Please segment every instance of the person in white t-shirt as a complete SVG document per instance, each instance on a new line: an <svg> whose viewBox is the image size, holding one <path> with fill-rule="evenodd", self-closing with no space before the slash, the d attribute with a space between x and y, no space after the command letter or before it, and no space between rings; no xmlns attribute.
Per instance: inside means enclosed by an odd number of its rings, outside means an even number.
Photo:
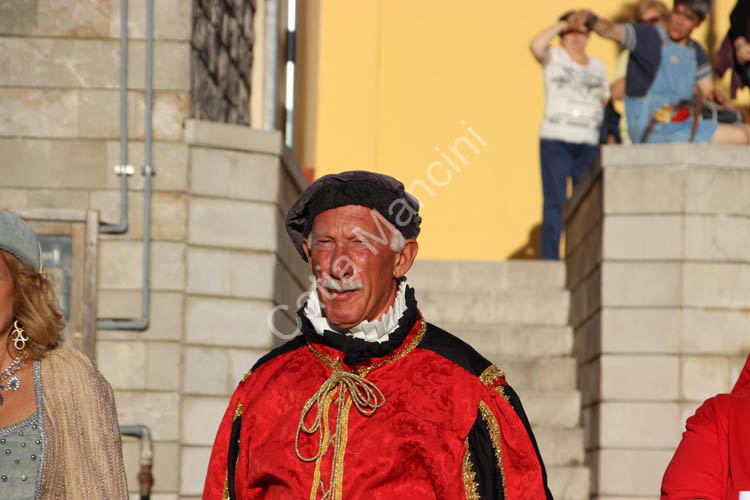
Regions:
<svg viewBox="0 0 750 500"><path fill-rule="evenodd" d="M535 58L543 65L546 95L544 115L540 130L540 153L544 201L543 208L541 255L543 259L559 259L559 243L562 230L562 211L566 196L567 180L569 176L575 186L598 153L599 135L604 106L609 99L610 92L607 74L604 64L598 59L588 56L585 51L588 38L588 31L570 29L566 18L573 12L569 12L560 17L558 22L540 32L531 41L530 48ZM551 47L551 43L559 34L562 47Z"/></svg>

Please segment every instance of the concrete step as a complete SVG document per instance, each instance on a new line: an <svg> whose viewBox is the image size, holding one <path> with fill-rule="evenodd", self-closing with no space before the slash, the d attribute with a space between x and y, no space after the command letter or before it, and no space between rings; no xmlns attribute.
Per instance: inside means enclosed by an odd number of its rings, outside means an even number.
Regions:
<svg viewBox="0 0 750 500"><path fill-rule="evenodd" d="M509 324L566 326L568 324L570 299L568 291L552 289L521 289L512 291L496 292L421 291L417 290L416 299L427 321L437 324L444 323L455 323L460 321L476 324Z"/></svg>
<svg viewBox="0 0 750 500"><path fill-rule="evenodd" d="M583 466L548 466L545 462L548 478L548 484L555 500L589 500L590 482L590 473L587 467Z"/></svg>
<svg viewBox="0 0 750 500"><path fill-rule="evenodd" d="M573 329L568 326L552 326L493 324L442 323L437 326L457 336L471 345L487 357L511 356L524 358L568 356L572 355L573 343Z"/></svg>
<svg viewBox="0 0 750 500"><path fill-rule="evenodd" d="M490 361L505 372L507 381L517 392L542 391L571 391L577 388L577 377L576 373L577 367L576 360L571 357L542 358L530 359L507 357L488 357Z"/></svg>
<svg viewBox="0 0 750 500"><path fill-rule="evenodd" d="M547 470L550 489L557 500L589 500L590 476L588 468L584 466L584 434L581 424L581 394L576 388L576 362L572 355L573 335L569 322L570 297L565 287L565 268L563 262L534 261L482 262L456 261L422 261L416 262L408 274L409 284L415 288L417 300L426 320L462 338L505 372L508 380L520 397L538 442Z"/></svg>
<svg viewBox="0 0 750 500"><path fill-rule="evenodd" d="M531 425L534 429L547 427L558 428L580 428L581 397L580 391L517 391Z"/></svg>
<svg viewBox="0 0 750 500"><path fill-rule="evenodd" d="M482 290L511 290L529 288L537 289L541 288L558 289L565 289L565 265L563 261L520 260L512 261L461 261L417 260L409 271L407 276L410 284L419 292L423 290L448 290L459 291Z"/></svg>
<svg viewBox="0 0 750 500"><path fill-rule="evenodd" d="M546 466L576 466L583 465L584 459L583 429L579 428L567 428L537 427L533 431Z"/></svg>

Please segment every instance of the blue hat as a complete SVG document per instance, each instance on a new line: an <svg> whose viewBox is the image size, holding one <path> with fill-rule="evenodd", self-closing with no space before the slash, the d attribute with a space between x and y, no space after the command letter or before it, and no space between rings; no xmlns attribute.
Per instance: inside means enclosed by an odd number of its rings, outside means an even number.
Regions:
<svg viewBox="0 0 750 500"><path fill-rule="evenodd" d="M7 211L0 209L0 250L7 252L19 259L21 262L31 267L38 272L41 270L41 248L36 234L29 224L16 216Z"/></svg>

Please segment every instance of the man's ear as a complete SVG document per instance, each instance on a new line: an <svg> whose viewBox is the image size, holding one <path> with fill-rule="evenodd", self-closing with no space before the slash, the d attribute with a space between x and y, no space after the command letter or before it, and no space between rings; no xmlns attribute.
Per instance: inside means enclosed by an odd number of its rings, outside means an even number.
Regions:
<svg viewBox="0 0 750 500"><path fill-rule="evenodd" d="M418 252L418 242L414 239L407 239L404 248L399 252L396 253L396 259L393 272L394 278L401 278L406 274L413 264Z"/></svg>
<svg viewBox="0 0 750 500"><path fill-rule="evenodd" d="M308 238L304 238L302 242L302 248L307 260L307 263L312 271L314 272L311 254L310 247L309 249L308 243L309 239Z"/></svg>

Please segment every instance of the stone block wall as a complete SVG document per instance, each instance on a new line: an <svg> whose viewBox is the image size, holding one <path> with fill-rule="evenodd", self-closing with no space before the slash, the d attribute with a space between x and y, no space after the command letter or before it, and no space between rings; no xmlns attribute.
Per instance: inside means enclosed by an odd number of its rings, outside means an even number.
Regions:
<svg viewBox="0 0 750 500"><path fill-rule="evenodd" d="M272 334L267 321L274 306L289 304L288 308L272 316L276 327L284 333L293 332L297 298L307 286L308 269L289 241L282 225L285 212L307 184L289 152L283 149L281 133L252 130L246 127L188 120L183 143L156 143L153 165L155 169L152 222L152 291L149 329L142 331L97 331L96 351L97 365L114 388L120 424L148 424L154 438L154 500L200 499L212 441L233 389L258 358L282 340ZM103 219L116 220L119 215L117 178L105 164L92 164L81 144L100 150L103 159L115 148L106 141L62 141L46 152L37 139L19 138L0 140L0 152L16 168L8 169L0 179L0 207L9 209L42 208L92 208L100 210ZM138 317L141 312L143 208L142 178L136 175L131 181L129 229L125 235L99 235L98 308L100 317ZM137 492L138 441L125 439L124 447L130 491ZM59 164L55 155L66 150L80 154L85 161ZM33 159L16 153L17 149L34 150ZM143 145L133 144L134 154Z"/></svg>
<svg viewBox="0 0 750 500"><path fill-rule="evenodd" d="M250 87L253 59L253 46L254 40L253 19L256 9L256 0L193 0L191 56L193 69L192 82L193 96L191 110L191 116L198 119L246 125L250 125Z"/></svg>
<svg viewBox="0 0 750 500"><path fill-rule="evenodd" d="M307 183L278 132L262 132L245 127L187 120L191 104L191 43L193 32L193 4L186 0L155 0L154 5L154 76L153 135L152 257L150 323L146 331L97 331L96 363L114 388L120 424L148 424L154 438L154 500L200 499L210 445L232 389L257 358L280 340L271 334L266 319L273 306L289 303L290 307L274 316L278 329L292 332L296 298L306 285L307 270L286 238L282 221L287 208ZM9 209L97 209L103 222L116 223L120 216L120 179L112 169L120 163L120 0L11 0L0 2L0 65L14 70L0 72L0 152L4 165L0 179L0 207ZM134 318L141 316L142 272L145 81L145 0L128 0L129 69L128 78L128 157L136 172L129 180L128 232L118 235L100 234L97 301L99 317ZM138 441L128 438L123 441L130 492L137 499ZM253 8L254 2L214 2L230 12ZM248 60L248 51L229 54L232 64Z"/></svg>
<svg viewBox="0 0 750 500"><path fill-rule="evenodd" d="M0 206L11 209L30 208L91 208L99 210L101 221L116 222L119 218L119 179L112 170L120 161L120 38L120 0L16 1L0 2L0 65L11 70L0 73L0 151L4 165L0 182ZM98 332L96 349L99 365L115 389L121 423L144 423L152 427L155 443L155 500L172 500L179 493L180 429L182 309L184 300L188 149L183 140L183 123L189 111L191 6L182 0L160 0L154 3L154 90L153 131L155 140L152 161L158 173L154 180L152 323L146 332ZM129 231L122 235L100 235L98 311L101 317L138 317L140 313L140 282L143 196L141 175L131 177ZM128 107L129 162L139 170L144 163L145 65L145 0L129 0ZM124 441L131 491L136 491L137 445L133 440Z"/></svg>
<svg viewBox="0 0 750 500"><path fill-rule="evenodd" d="M681 144L604 147L601 161L576 190L566 209L568 287L571 291L571 321L575 330L575 350L579 366L578 377L583 399L587 460L592 470L592 496L600 498L658 498L662 475L680 439L685 421L705 398L731 389L750 350L750 204L750 157L744 147Z"/></svg>
<svg viewBox="0 0 750 500"><path fill-rule="evenodd" d="M86 161L104 164L111 146L105 141L119 137L120 25L120 0L22 1L13 0L0 4L0 64L13 70L0 73L0 136L36 138L38 147L16 145L27 155L49 153L55 157L55 148L63 149L59 164L62 169L65 161ZM191 11L183 0L162 0L155 3L154 34L154 55L157 62L154 68L154 136L157 140L178 141L182 139L182 123L189 110ZM129 136L136 141L144 137L145 73L145 0L129 0L129 71L128 80ZM79 139L80 143L56 143L58 139Z"/></svg>
<svg viewBox="0 0 750 500"><path fill-rule="evenodd" d="M308 268L296 253L283 228L283 220L287 210L304 186L301 171L284 168L280 159L282 139L280 133L255 131L242 127L214 123L189 121L186 131L190 152L186 261L185 316L182 415L183 473L182 494L201 495L204 476L190 471L205 470L215 432L233 390L257 359L283 340L271 333L268 323L271 310L278 305L290 305L287 311L271 316L281 332L295 331L294 316L297 298L307 287ZM255 150L247 147L256 143ZM277 154L267 153L275 148Z"/></svg>

